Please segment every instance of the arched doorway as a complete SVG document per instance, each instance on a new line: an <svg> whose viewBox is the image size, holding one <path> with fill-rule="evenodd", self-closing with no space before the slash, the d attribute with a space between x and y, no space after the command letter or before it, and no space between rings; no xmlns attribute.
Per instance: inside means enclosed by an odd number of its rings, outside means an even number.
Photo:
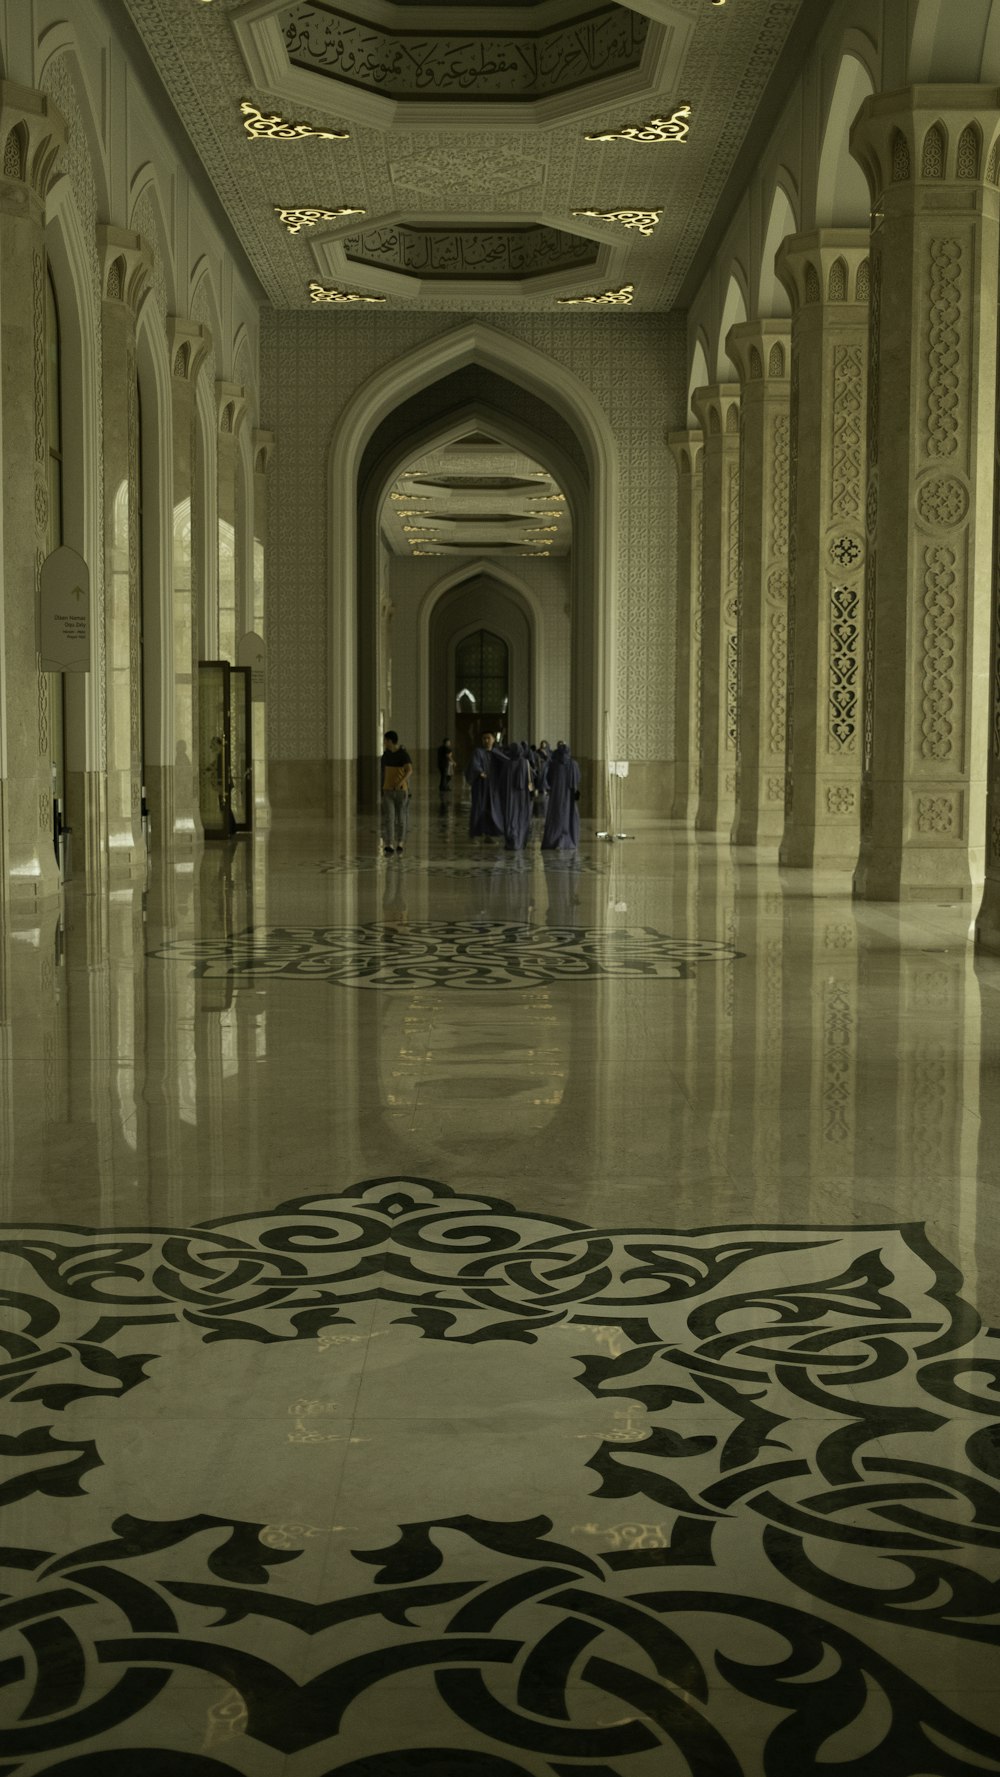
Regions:
<svg viewBox="0 0 1000 1777"><path fill-rule="evenodd" d="M615 731L615 629L616 569L613 546L617 492L616 454L608 423L588 390L571 374L534 349L492 328L474 324L454 330L380 372L355 396L342 417L331 451L330 683L334 700L330 713L333 805L343 812L373 803L378 719L377 658L379 611L377 516L387 491L404 462L451 424L488 424L494 436L542 459L565 490L579 547L573 550L571 698L571 733L591 784L605 752L604 734Z"/></svg>

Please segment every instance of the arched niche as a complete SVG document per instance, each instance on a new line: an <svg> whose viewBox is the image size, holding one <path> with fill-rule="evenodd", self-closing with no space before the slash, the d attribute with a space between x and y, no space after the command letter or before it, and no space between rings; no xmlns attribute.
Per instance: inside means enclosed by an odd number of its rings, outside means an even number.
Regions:
<svg viewBox="0 0 1000 1777"><path fill-rule="evenodd" d="M692 402L695 390L710 385L710 378L707 354L703 340L700 336L695 342L688 386L688 428L698 428L700 424Z"/></svg>
<svg viewBox="0 0 1000 1777"><path fill-rule="evenodd" d="M858 57L848 52L842 57L824 129L820 154L815 209L817 227L867 227L870 220L870 197L867 180L860 165L851 154L849 144L850 129L863 103L875 90L869 71Z"/></svg>
<svg viewBox="0 0 1000 1777"><path fill-rule="evenodd" d="M735 382L739 380L738 370L729 357L726 342L731 328L747 321L747 308L744 292L736 276L733 272L729 279L722 314L716 358L717 365L716 382Z"/></svg>
<svg viewBox="0 0 1000 1777"><path fill-rule="evenodd" d="M775 187L763 245L758 287L758 316L762 318L777 318L790 316L791 310L788 294L775 272L775 257L783 241L789 236L798 232L798 222L794 207L784 184L779 181Z"/></svg>
<svg viewBox="0 0 1000 1777"><path fill-rule="evenodd" d="M996 0L921 0L917 1L910 40L909 82L914 83L965 83L996 82L1000 77L1000 19Z"/></svg>
<svg viewBox="0 0 1000 1777"><path fill-rule="evenodd" d="M504 563L485 558L458 564L426 591L418 616L418 736L430 755L455 719L449 674L455 639L482 624L499 632L507 642L512 654L512 715L517 728L516 738L538 738L546 714L542 702L542 661L546 641L541 606L532 588ZM447 721L439 734L436 729L444 715Z"/></svg>
<svg viewBox="0 0 1000 1777"><path fill-rule="evenodd" d="M605 733L616 735L615 669L617 465L614 443L606 418L586 386L552 359L499 330L474 323L444 335L377 373L347 405L333 442L330 463L330 746L334 806L345 811L372 803L377 755L378 517L384 497L408 460L431 447L452 424L487 423L494 436L544 463L566 493L573 521L571 722L574 751L595 784L605 752Z"/></svg>

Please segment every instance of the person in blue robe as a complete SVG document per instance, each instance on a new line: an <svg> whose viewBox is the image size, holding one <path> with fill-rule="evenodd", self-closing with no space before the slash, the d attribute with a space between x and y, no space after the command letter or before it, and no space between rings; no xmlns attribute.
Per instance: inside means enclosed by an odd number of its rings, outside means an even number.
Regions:
<svg viewBox="0 0 1000 1777"><path fill-rule="evenodd" d="M535 816L544 822L548 804L548 773L551 760L551 753L547 742L543 740L534 750L533 761L536 792L535 803Z"/></svg>
<svg viewBox="0 0 1000 1777"><path fill-rule="evenodd" d="M505 788L505 847L511 851L522 851L527 843L531 832L533 784L528 745L524 742L515 744L508 757Z"/></svg>
<svg viewBox="0 0 1000 1777"><path fill-rule="evenodd" d="M548 805L541 843L543 850L575 850L579 842L579 817L580 769L565 742L559 742L554 750L548 770Z"/></svg>
<svg viewBox="0 0 1000 1777"><path fill-rule="evenodd" d="M474 749L464 774L471 791L469 836L490 839L503 836L504 822L502 800L502 775L506 765L495 746L495 736L491 733L484 733L479 746Z"/></svg>

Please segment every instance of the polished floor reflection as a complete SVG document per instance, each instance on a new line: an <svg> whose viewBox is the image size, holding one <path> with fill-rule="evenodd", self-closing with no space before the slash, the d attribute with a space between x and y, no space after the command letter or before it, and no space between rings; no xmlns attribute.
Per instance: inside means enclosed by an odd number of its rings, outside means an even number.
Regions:
<svg viewBox="0 0 1000 1777"><path fill-rule="evenodd" d="M280 827L97 903L70 886L61 911L4 933L2 1051L3 1503L0 1776L337 1777L651 1777L1000 1772L996 1694L1000 1513L997 1233L1000 965L972 957L968 908L855 905L846 878L814 879L663 825L567 860L469 846L448 815L427 814L402 859L378 860L374 834Z"/></svg>

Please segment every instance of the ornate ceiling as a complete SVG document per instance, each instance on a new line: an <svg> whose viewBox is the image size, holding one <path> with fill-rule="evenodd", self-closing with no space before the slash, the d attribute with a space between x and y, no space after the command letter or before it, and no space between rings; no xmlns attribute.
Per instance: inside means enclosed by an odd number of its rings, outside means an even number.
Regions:
<svg viewBox="0 0 1000 1777"><path fill-rule="evenodd" d="M582 0L524 0L517 6L474 1L428 7L400 0L172 0L123 0L270 301L278 308L366 300L401 309L425 308L475 311L550 310L561 302L662 311L674 305L803 0L646 0L632 8Z"/></svg>
<svg viewBox="0 0 1000 1777"><path fill-rule="evenodd" d="M383 539L394 554L404 556L518 556L547 557L568 555L571 543L571 517L565 495L540 463L477 431L453 440L409 463L384 502L381 521Z"/></svg>

